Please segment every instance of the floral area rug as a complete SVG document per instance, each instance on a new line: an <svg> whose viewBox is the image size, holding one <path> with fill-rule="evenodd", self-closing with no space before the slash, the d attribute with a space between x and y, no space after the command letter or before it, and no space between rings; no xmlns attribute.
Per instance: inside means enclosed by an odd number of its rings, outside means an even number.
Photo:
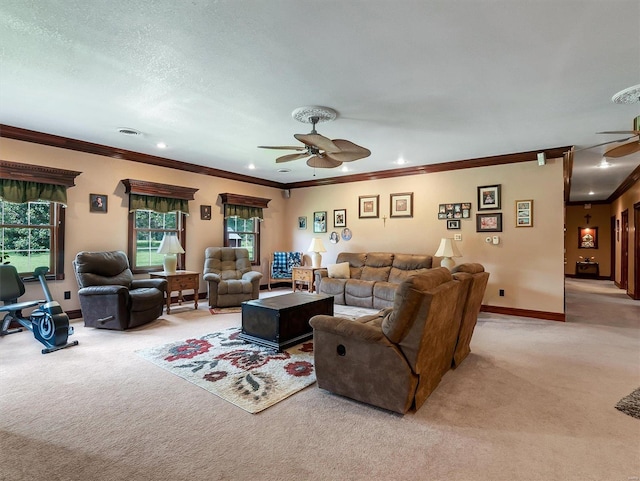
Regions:
<svg viewBox="0 0 640 481"><path fill-rule="evenodd" d="M198 386L251 413L257 413L269 407L314 383L316 379L313 363L313 341L300 344L280 353L274 350L249 343L238 338L241 329L235 327L203 336L197 339L187 339L153 348L137 351L140 356Z"/></svg>
<svg viewBox="0 0 640 481"><path fill-rule="evenodd" d="M214 314L218 314L241 313L241 306L236 306L238 307L232 307L220 308L216 307L212 308L209 308L210 313L216 315Z"/></svg>

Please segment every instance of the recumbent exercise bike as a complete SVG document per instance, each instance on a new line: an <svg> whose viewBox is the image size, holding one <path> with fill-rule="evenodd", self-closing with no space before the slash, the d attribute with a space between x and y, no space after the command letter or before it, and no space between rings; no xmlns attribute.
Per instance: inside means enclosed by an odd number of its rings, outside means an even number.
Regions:
<svg viewBox="0 0 640 481"><path fill-rule="evenodd" d="M36 300L17 303L17 299L25 294L25 287L15 267L11 265L0 265L0 300L5 304L0 307L0 312L6 312L2 322L0 337L22 331L22 328L9 328L11 322L15 321L27 329L33 332L35 338L47 347L40 352L44 354L77 345L79 341L67 342L69 335L73 334L74 330L69 324L69 317L62 309L59 303L53 300L47 285L45 276L48 271L48 267L39 267L35 269L34 276L39 280L47 300ZM31 312L28 318L23 316L21 310L39 306Z"/></svg>

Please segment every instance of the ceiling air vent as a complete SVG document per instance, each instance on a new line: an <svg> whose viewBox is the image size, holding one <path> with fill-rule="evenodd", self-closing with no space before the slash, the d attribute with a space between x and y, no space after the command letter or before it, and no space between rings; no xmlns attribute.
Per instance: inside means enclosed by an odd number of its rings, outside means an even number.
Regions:
<svg viewBox="0 0 640 481"><path fill-rule="evenodd" d="M139 131L134 129L128 128L120 128L119 127L118 132L124 135L135 136L139 136L143 134Z"/></svg>

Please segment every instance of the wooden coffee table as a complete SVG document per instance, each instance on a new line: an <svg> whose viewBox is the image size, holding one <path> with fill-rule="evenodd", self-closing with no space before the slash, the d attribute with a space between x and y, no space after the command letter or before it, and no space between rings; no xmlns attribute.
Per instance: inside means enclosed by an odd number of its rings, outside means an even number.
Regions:
<svg viewBox="0 0 640 481"><path fill-rule="evenodd" d="M242 312L242 330L239 338L254 343L275 349L279 351L312 338L314 329L308 324L312 316L320 314L333 315L333 296L298 292L294 293L243 302L241 306Z"/></svg>

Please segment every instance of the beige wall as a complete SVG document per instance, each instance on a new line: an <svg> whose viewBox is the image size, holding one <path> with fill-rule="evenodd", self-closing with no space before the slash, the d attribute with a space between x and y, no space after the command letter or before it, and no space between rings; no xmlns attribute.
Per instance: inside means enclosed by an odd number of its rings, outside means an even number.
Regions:
<svg viewBox="0 0 640 481"><path fill-rule="evenodd" d="M453 237L454 233L462 233L462 241L458 243L463 257L456 259L456 263L480 261L491 274L483 303L495 306L559 313L564 312L563 231L563 200L562 161L558 158L541 167L532 162L360 182L291 190L291 198L286 207L289 225L293 229L293 248L307 251L313 234L312 220L314 211L327 211L329 221L327 234L314 234L321 238L327 250L323 255L323 265L334 262L339 252L386 251L409 253L435 254L441 237ZM477 186L502 184L503 233L497 233L501 240L499 245L487 244L484 239L490 234L476 232L475 219L477 204ZM472 218L463 220L461 231L446 230L446 221L437 219L438 204L451 202L471 202L473 206ZM390 193L414 192L414 218L389 218ZM333 244L328 241L333 227L333 209L347 209L347 225L353 232L352 240ZM530 228L515 228L515 200L534 199L534 226ZM380 194L380 219L358 219L358 196ZM307 230L297 230L297 216L307 216ZM505 297L498 297L499 289L505 289Z"/></svg>
<svg viewBox="0 0 640 481"><path fill-rule="evenodd" d="M584 205L574 205L566 207L566 230L565 237L566 257L565 274L574 275L576 263L579 259L579 256L587 257L594 257L599 264L599 268L600 276L607 277L611 275L611 263L610 258L611 246L610 223L610 204L586 204ZM598 249L586 249L578 247L578 229L581 227L598 227ZM585 216L587 215L591 215L588 225Z"/></svg>
<svg viewBox="0 0 640 481"><path fill-rule="evenodd" d="M461 232L463 240L458 243L463 256L455 262L481 262L491 274L484 303L494 306L558 313L564 312L563 291L563 188L561 159L553 159L541 168L535 161L524 163L292 190L290 199L285 199L280 189L258 186L181 171L0 138L0 150L4 160L83 171L68 192L65 269L67 280L50 282L50 290L65 310L79 309L76 284L71 265L74 254L81 250L127 249L127 199L120 179L129 178L198 188L187 223L186 269L201 271L206 246L221 245L223 220L218 194L224 192L271 198L261 229L262 264L258 269L266 275L268 254L275 250L307 250L313 234L313 211L328 211L328 232L320 235L328 251L323 256L323 264L333 262L340 251L385 251L434 254L441 238ZM502 184L503 232L497 234L501 240L499 246L485 243L486 233L475 233L476 186ZM438 203L472 202L472 219L463 220L461 231L447 231L446 222L437 219ZM414 218L389 218L390 193L414 192ZM353 240L332 245L328 239L333 227L333 209L347 209L347 226L353 230ZM358 219L358 195L380 194L380 219ZM534 199L534 226L530 228L515 228L515 200ZM89 193L108 194L110 211L106 214L89 213ZM205 222L198 217L200 204L214 205L212 219ZM37 285L29 284L27 298L40 298L42 293ZM307 230L298 230L297 216L307 216ZM70 301L63 300L63 290L73 293ZM498 297L498 289L505 289L505 297ZM207 290L202 282L200 292Z"/></svg>
<svg viewBox="0 0 640 481"><path fill-rule="evenodd" d="M634 220L634 204L640 202L640 181L637 182L619 198L611 204L610 217L615 216L616 220L621 220L621 214L624 210L628 210L629 225L628 238L629 251L628 268L629 275L627 292L633 297L638 297L638 293L635 292L634 266L640 259L636 259L633 247L634 242L635 230L640 227L635 225ZM616 251L616 255L615 282L620 286L621 276L621 243L617 236L614 244ZM621 231L620 236L625 235Z"/></svg>
<svg viewBox="0 0 640 481"><path fill-rule="evenodd" d="M120 181L128 178L196 188L195 200L189 203L191 214L187 218L186 269L201 272L204 264L204 249L209 246L221 246L223 241L223 214L218 194L227 192L273 199L264 213L265 220L262 224L262 257L288 243L289 235L282 242L281 234L290 228L284 217L285 200L280 189L260 186L171 169L13 140L0 137L0 150L3 160L74 170L83 172L75 180L76 185L68 189L68 204L66 212L65 259L65 280L48 282L53 296L65 310L79 309L78 290L71 263L77 252L84 250L127 250L128 195L124 194L124 187ZM106 214L89 212L89 193L108 194L108 210ZM39 284L28 283L26 299L43 298ZM199 208L200 204L212 205L212 220L200 220ZM71 291L71 300L63 300L63 291ZM201 281L200 292L206 292L206 285ZM268 271L264 263L255 269Z"/></svg>

